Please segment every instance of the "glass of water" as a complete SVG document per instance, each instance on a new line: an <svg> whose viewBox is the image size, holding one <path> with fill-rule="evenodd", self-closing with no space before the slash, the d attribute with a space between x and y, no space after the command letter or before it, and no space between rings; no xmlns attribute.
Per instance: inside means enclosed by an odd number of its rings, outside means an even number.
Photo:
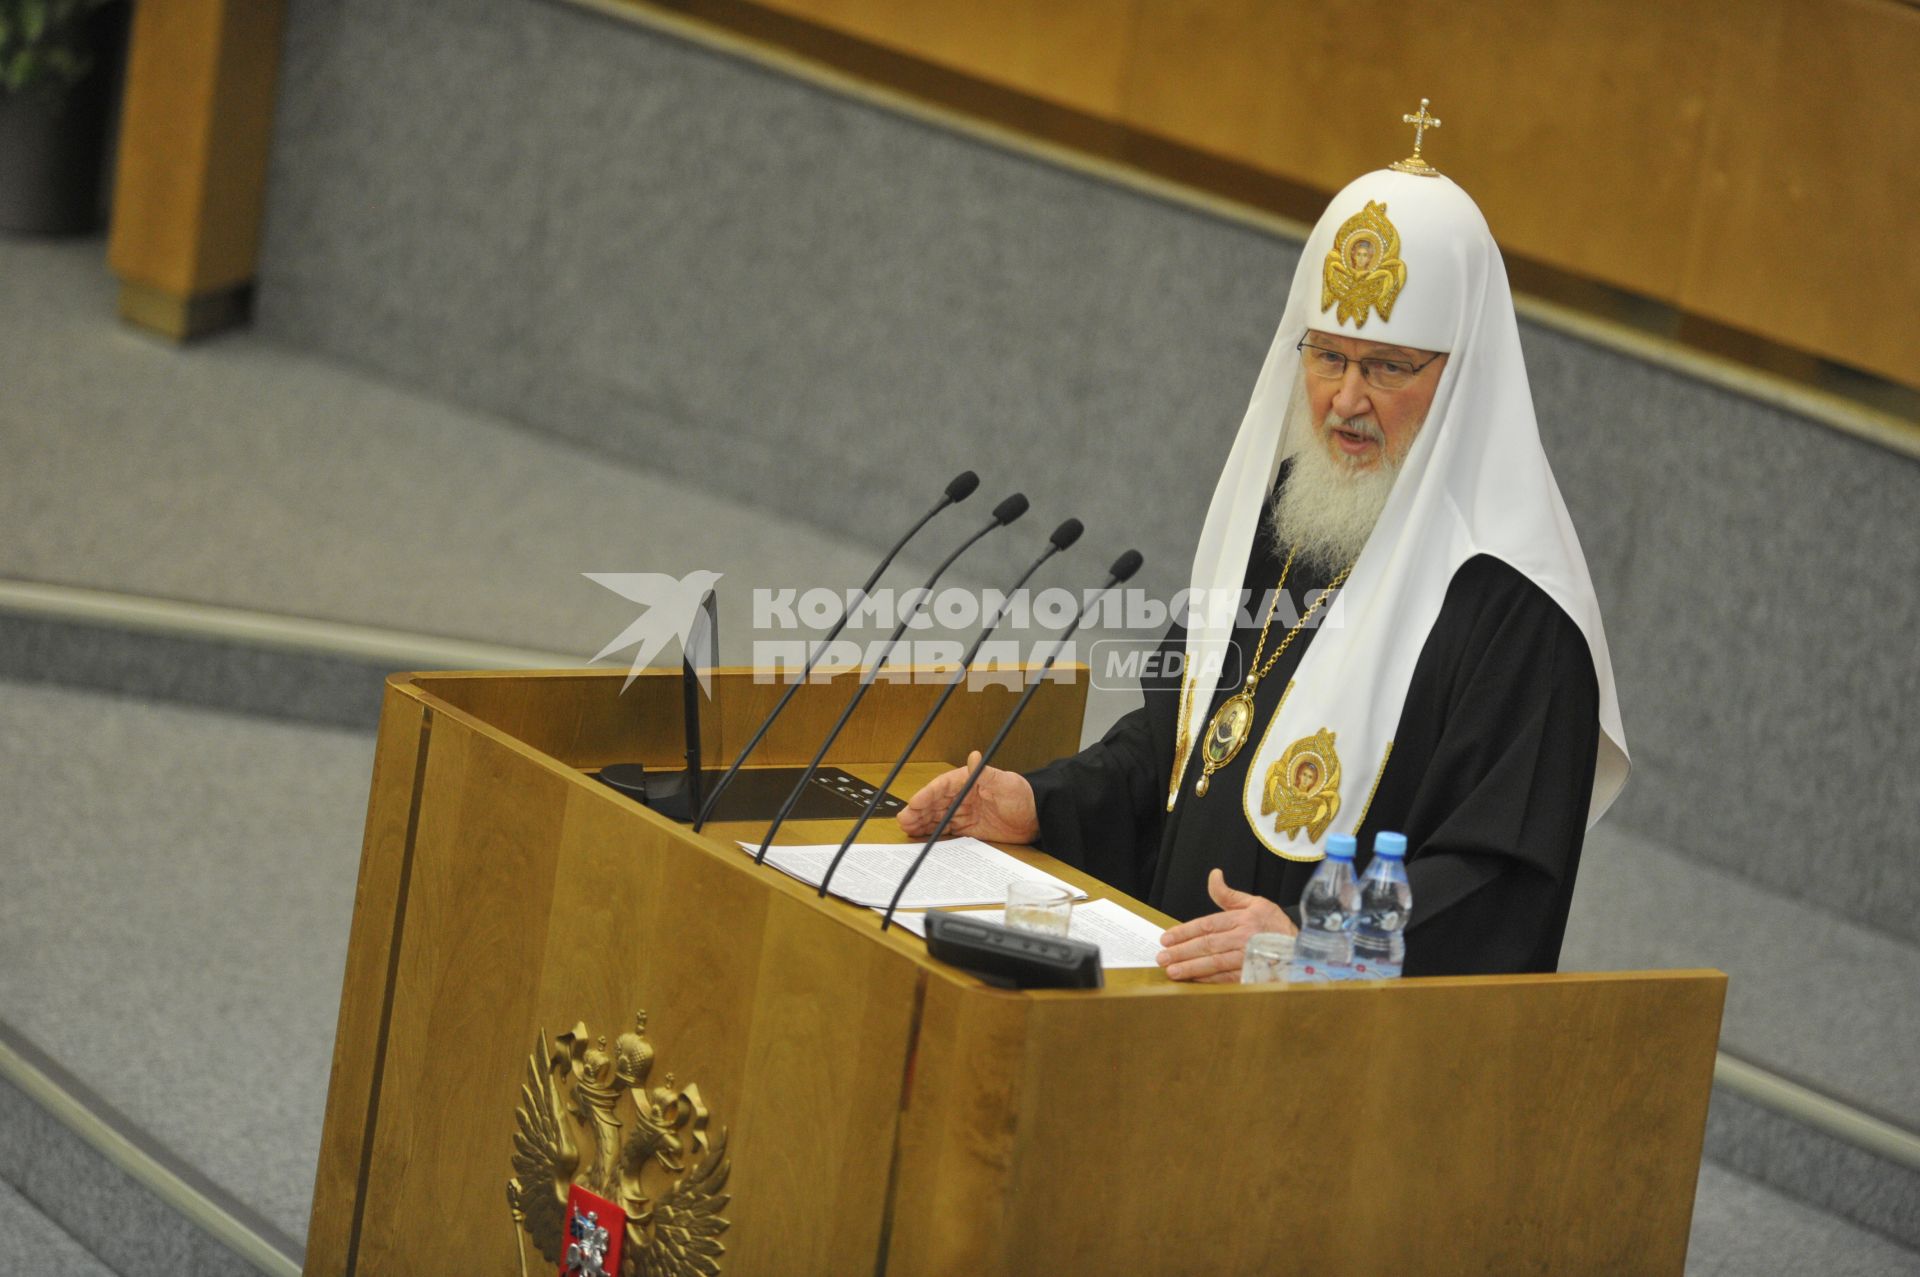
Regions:
<svg viewBox="0 0 1920 1277"><path fill-rule="evenodd" d="M1244 952L1240 979L1243 984L1287 983L1296 938L1294 934L1270 933L1255 933L1248 939Z"/></svg>
<svg viewBox="0 0 1920 1277"><path fill-rule="evenodd" d="M1006 926L1051 935L1065 936L1069 933L1073 895L1067 888L1040 881L1016 879L1008 883L1005 913Z"/></svg>

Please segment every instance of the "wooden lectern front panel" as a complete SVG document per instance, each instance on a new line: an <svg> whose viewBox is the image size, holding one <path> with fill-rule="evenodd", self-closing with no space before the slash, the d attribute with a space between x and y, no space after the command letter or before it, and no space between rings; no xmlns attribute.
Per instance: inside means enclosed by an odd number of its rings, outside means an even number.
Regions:
<svg viewBox="0 0 1920 1277"><path fill-rule="evenodd" d="M427 1253L435 1270L486 1273L551 1270L551 1259L523 1242L517 1211L553 1249L568 1186L616 1194L644 1220L628 1244L647 1244L672 1219L711 1224L726 1277L810 1273L1682 1272L1725 980L1713 972L1436 979L1322 987L1177 986L1155 971L1115 971L1097 992L1007 992L930 960L921 941L750 860L725 840L759 832L743 825L692 833L597 783L580 769L616 758L670 760L678 738L677 679L648 675L623 699L615 671L395 677L383 716L306 1264L310 1274L405 1272ZM872 780L930 698L925 686L876 687L839 762ZM956 697L953 720L896 786L906 792L989 735L1007 695ZM1044 689L1016 765L1029 766L1076 745L1085 686ZM727 677L721 737L739 741L778 688ZM844 703L845 683L796 697L796 721L817 734ZM1136 911L1152 912L1028 848L1018 853ZM836 838L845 825L815 820L782 833L783 842ZM797 736L772 747L781 762L800 748Z"/></svg>
<svg viewBox="0 0 1920 1277"><path fill-rule="evenodd" d="M615 669L412 676L412 684L510 738L578 769L629 761L664 767L684 767L680 681L676 672L647 671L623 692L626 675ZM944 674L919 668L897 671L900 682L880 678L840 733L831 758L886 763L897 755L943 689ZM1077 750L1087 688L1084 667L1062 665L1042 685L995 760L998 765L1024 771ZM723 668L710 675L718 738L703 740L705 767L729 764L788 688L786 683L748 668ZM960 760L973 748L982 748L1019 697L1018 670L952 698L915 752L915 759ZM807 763L851 694L858 671L843 671L799 694L753 754L753 765L795 765Z"/></svg>
<svg viewBox="0 0 1920 1277"><path fill-rule="evenodd" d="M728 1273L867 1270L879 1248L899 1100L917 1001L917 967L822 909L794 883L769 884L745 862L687 846L683 835L602 786L579 783L560 765L443 712L436 713L416 820L351 1269L365 1274L404 1270L430 1236L436 1265L467 1272L518 1272L507 1193L518 1108L532 1057L580 1022L604 1051L645 1012L644 1035L659 1052L646 1086L697 1087L714 1142L724 1133L733 1171L724 1237Z"/></svg>
<svg viewBox="0 0 1920 1277"><path fill-rule="evenodd" d="M1724 984L1718 972L1436 979L1337 987L1210 986L1122 999L1055 994L983 998L931 985L924 1011L916 1082L904 1123L890 1272L1512 1273L1678 1273L1682 1272Z"/></svg>

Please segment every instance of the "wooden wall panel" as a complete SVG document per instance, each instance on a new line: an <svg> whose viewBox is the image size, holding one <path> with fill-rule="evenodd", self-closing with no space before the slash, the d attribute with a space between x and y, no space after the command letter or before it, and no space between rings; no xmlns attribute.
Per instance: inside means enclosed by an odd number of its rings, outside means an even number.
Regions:
<svg viewBox="0 0 1920 1277"><path fill-rule="evenodd" d="M1914 212L1920 197L1920 8L1878 0L1757 3L1729 49L1709 115L1713 133L1691 224L1686 274L1677 302L1685 308L1920 387L1920 342L1912 316L1920 310L1920 255L1913 251Z"/></svg>
<svg viewBox="0 0 1920 1277"><path fill-rule="evenodd" d="M1406 151L1400 116L1427 95L1446 124L1431 145L1433 159L1476 195L1508 253L1920 388L1920 348L1905 324L1872 317L1920 310L1920 258L1903 251L1905 212L1920 203L1919 7L1896 0L1753 0L1736 7L1695 0L1620 5L1603 0L1508 0L1420 10L1382 0L1337 0L1321 5L1250 0L651 0L658 6L762 30L742 15L770 14L904 56L887 64L896 87L912 92L915 62L1048 108L1011 114L1021 125L1123 160L1152 150L1151 168L1239 198L1260 198L1262 176L1283 184L1289 214L1302 213L1291 191L1326 192ZM110 255L129 319L179 338L240 318L258 244L283 0L183 0L135 6ZM1189 157L1169 166L1167 146Z"/></svg>
<svg viewBox="0 0 1920 1277"><path fill-rule="evenodd" d="M1595 50L1632 48L1647 24L1635 13L1578 0L1540 0L1524 6L1478 6L1449 12L1485 15L1481 19L1409 24L1404 5L1368 0L1323 9L1246 0L1211 0L1215 21L1189 23L1182 5L1143 8L1136 48L1155 52L1133 61L1125 106L1128 121L1330 192L1410 152L1413 131L1400 120L1428 96L1444 126L1428 135L1426 154L1474 195L1507 248L1636 292L1672 291L1682 263L1685 217L1700 152L1700 104L1708 95L1711 65L1702 66L1697 48L1654 43L1631 69ZM1623 82L1638 75L1666 86L1659 96L1628 93ZM1617 143L1627 138L1659 138L1657 154ZM1677 0L1674 10L1706 12L1702 0ZM1649 238L1643 228L1661 224L1669 233Z"/></svg>
<svg viewBox="0 0 1920 1277"><path fill-rule="evenodd" d="M1900 222L1920 201L1920 101L1911 69L1920 65L1920 10L1899 0L1753 0L1735 7L1694 0L1619 5L1608 0L1508 0L1419 10L1385 0L1341 0L1315 5L1264 0L998 0L964 7L945 0L671 0L671 6L722 22L749 9L772 12L1078 115L1078 121L999 108L1000 117L1123 160L1152 153L1150 169L1240 198L1259 198L1260 184L1230 175L1241 169L1323 195L1407 152L1411 133L1398 119L1428 96L1444 122L1427 153L1477 198L1506 251L1574 277L1626 290L1715 322L1920 388L1920 345L1901 321L1863 324L1862 288L1892 317L1920 311L1920 258L1904 253ZM896 58L874 62L899 89L915 90Z"/></svg>
<svg viewBox="0 0 1920 1277"><path fill-rule="evenodd" d="M1105 117L1115 116L1128 59L1133 0L1050 0L1042 5L1025 0L981 0L965 4L920 3L900 4L893 0L769 0L762 7L821 24L933 61L956 71L1010 85L1037 98Z"/></svg>

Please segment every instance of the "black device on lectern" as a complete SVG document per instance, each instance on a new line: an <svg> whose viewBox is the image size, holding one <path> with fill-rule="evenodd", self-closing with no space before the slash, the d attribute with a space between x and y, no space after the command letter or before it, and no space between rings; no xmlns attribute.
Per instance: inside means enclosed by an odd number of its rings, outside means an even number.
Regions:
<svg viewBox="0 0 1920 1277"><path fill-rule="evenodd" d="M970 972L993 985L1014 988L1100 988L1105 985L1099 946L1078 940L1018 930L961 913L936 911L926 913L926 938L930 956Z"/></svg>

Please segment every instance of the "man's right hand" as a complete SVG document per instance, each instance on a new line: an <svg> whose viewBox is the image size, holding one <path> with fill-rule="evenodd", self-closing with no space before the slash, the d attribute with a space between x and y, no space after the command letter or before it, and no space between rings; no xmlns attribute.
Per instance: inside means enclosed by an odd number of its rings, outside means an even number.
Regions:
<svg viewBox="0 0 1920 1277"><path fill-rule="evenodd" d="M1036 802L1029 782L1018 773L987 767L947 827L948 836L971 836L987 841L1030 845L1039 833ZM915 795L897 817L902 830L911 837L929 837L980 758L979 751L972 752L965 767L953 769L933 779Z"/></svg>

